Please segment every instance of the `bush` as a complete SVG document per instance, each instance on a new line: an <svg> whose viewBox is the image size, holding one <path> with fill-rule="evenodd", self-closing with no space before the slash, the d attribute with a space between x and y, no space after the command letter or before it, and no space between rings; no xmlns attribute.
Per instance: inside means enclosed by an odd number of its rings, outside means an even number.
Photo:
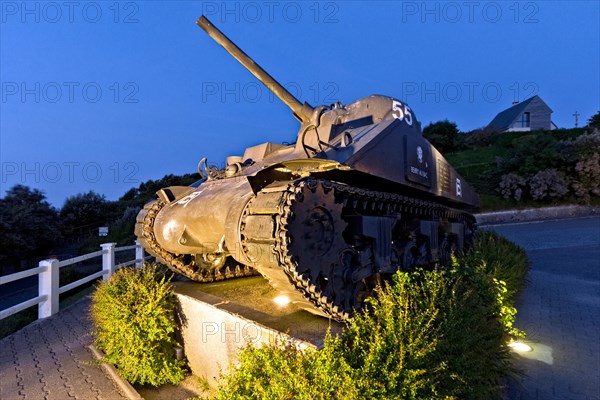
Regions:
<svg viewBox="0 0 600 400"><path fill-rule="evenodd" d="M479 231L476 235L475 243L469 252L460 256L461 262L470 265L479 265L483 267L480 272L491 278L496 280L498 295L497 302L500 309L500 321L504 327L506 333L513 336L524 337L525 333L513 327L517 310L514 305L520 292L526 283L526 278L530 265L527 255L521 247L492 231Z"/></svg>
<svg viewBox="0 0 600 400"><path fill-rule="evenodd" d="M526 179L514 173L502 175L498 190L502 196L506 199L515 199L516 201L520 201L527 183Z"/></svg>
<svg viewBox="0 0 600 400"><path fill-rule="evenodd" d="M365 394L364 398L439 399L490 399L498 396L502 379L513 374L508 350L504 343L504 329L500 322L501 312L497 299L498 291L494 281L478 273L477 269L454 263L455 269L448 271L422 271L409 275L398 272L394 285L381 289L376 299L371 300L372 310L367 314L361 314L351 320L343 339L350 351L345 355L357 373L355 377L360 393Z"/></svg>
<svg viewBox="0 0 600 400"><path fill-rule="evenodd" d="M528 265L523 250L495 234L481 233L473 251L454 260L450 270L422 271L411 273L398 272L394 278L394 285L379 288L376 297L369 299L370 307L347 322L344 332L338 337L327 337L323 349L302 351L292 345L266 345L261 348L246 347L240 354L238 368L223 378L216 399L325 399L334 398L357 399L487 399L499 397L503 379L515 375L506 343L508 334L515 334L512 324L516 311L512 305L517 290L521 287Z"/></svg>
<svg viewBox="0 0 600 400"><path fill-rule="evenodd" d="M184 362L175 359L175 349L179 344L174 337L176 322L175 315L176 299L169 281L154 265L146 264L142 269L124 268L115 273L108 282L101 283L93 296L91 314L96 327L95 334L97 347L105 352L104 361L116 365L122 377L135 384L146 384L157 386L166 383L178 384L184 377Z"/></svg>
<svg viewBox="0 0 600 400"><path fill-rule="evenodd" d="M591 195L600 196L600 157L599 153L594 153L590 158L576 162L575 171L577 178L572 184L573 189L577 197L587 204L590 200Z"/></svg>
<svg viewBox="0 0 600 400"><path fill-rule="evenodd" d="M546 169L535 174L529 179L530 193L534 200L551 199L558 199L564 197L569 191L569 185L567 180L565 174L555 169Z"/></svg>
<svg viewBox="0 0 600 400"><path fill-rule="evenodd" d="M339 356L339 345L340 339L328 336L323 349L319 351L314 349L302 350L290 343L280 346L273 344L255 348L250 345L241 351L238 358L240 366L223 380L215 399L229 400L238 399L311 399L317 400L342 399L355 399L359 398L350 369L344 358Z"/></svg>
<svg viewBox="0 0 600 400"><path fill-rule="evenodd" d="M505 282L508 290L508 300L513 304L516 300L516 296L521 290L526 282L526 277L530 267L528 258L524 249L500 235L492 231L481 230L477 232L473 246L467 253L460 256L461 262L472 264L485 263L486 268L485 273L489 276Z"/></svg>

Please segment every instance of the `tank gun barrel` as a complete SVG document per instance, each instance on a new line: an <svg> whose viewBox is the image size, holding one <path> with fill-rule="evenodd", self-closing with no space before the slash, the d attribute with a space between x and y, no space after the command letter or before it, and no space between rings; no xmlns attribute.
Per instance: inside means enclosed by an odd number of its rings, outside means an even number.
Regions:
<svg viewBox="0 0 600 400"><path fill-rule="evenodd" d="M303 104L297 99L250 57L217 28L203 15L197 21L197 25L203 29L208 35L220 45L250 72L292 110L294 116L303 123L308 123L315 109L306 102Z"/></svg>

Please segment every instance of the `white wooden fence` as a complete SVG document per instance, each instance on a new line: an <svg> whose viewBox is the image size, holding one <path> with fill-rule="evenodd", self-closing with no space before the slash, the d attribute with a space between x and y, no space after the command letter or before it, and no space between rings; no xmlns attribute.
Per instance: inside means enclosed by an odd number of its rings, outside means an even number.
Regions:
<svg viewBox="0 0 600 400"><path fill-rule="evenodd" d="M39 274L38 296L6 309L0 311L0 320L38 304L38 319L45 318L59 312L59 295L84 284L101 277L106 281L119 268L134 264L140 268L145 258L143 247L136 241L133 246L115 247L117 243L106 243L101 245L101 250L65 260L51 259L40 261L38 267L28 270L0 277L0 286L4 284ZM60 268L100 256L102 257L102 270L71 283L60 287L59 282ZM115 253L135 249L135 259L116 265L115 260Z"/></svg>

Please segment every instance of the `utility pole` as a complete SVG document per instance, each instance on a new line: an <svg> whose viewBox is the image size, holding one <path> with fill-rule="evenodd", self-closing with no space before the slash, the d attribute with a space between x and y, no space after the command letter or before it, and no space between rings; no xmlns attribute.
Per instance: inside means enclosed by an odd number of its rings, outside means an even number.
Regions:
<svg viewBox="0 0 600 400"><path fill-rule="evenodd" d="M578 126L578 120L580 115L577 111L573 114L572 114L575 118L575 128L579 127Z"/></svg>

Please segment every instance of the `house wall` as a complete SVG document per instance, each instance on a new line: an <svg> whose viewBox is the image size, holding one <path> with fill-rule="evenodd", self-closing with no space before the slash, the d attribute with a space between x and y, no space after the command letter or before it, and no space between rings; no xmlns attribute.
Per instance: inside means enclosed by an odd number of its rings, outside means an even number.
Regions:
<svg viewBox="0 0 600 400"><path fill-rule="evenodd" d="M530 126L531 130L540 130L538 129L551 130L551 112L550 108L541 101L536 98L528 105L524 112L530 112Z"/></svg>
<svg viewBox="0 0 600 400"><path fill-rule="evenodd" d="M506 131L507 132L516 132L531 131L531 127L525 127L517 126L518 124L514 123L516 124L511 125Z"/></svg>

